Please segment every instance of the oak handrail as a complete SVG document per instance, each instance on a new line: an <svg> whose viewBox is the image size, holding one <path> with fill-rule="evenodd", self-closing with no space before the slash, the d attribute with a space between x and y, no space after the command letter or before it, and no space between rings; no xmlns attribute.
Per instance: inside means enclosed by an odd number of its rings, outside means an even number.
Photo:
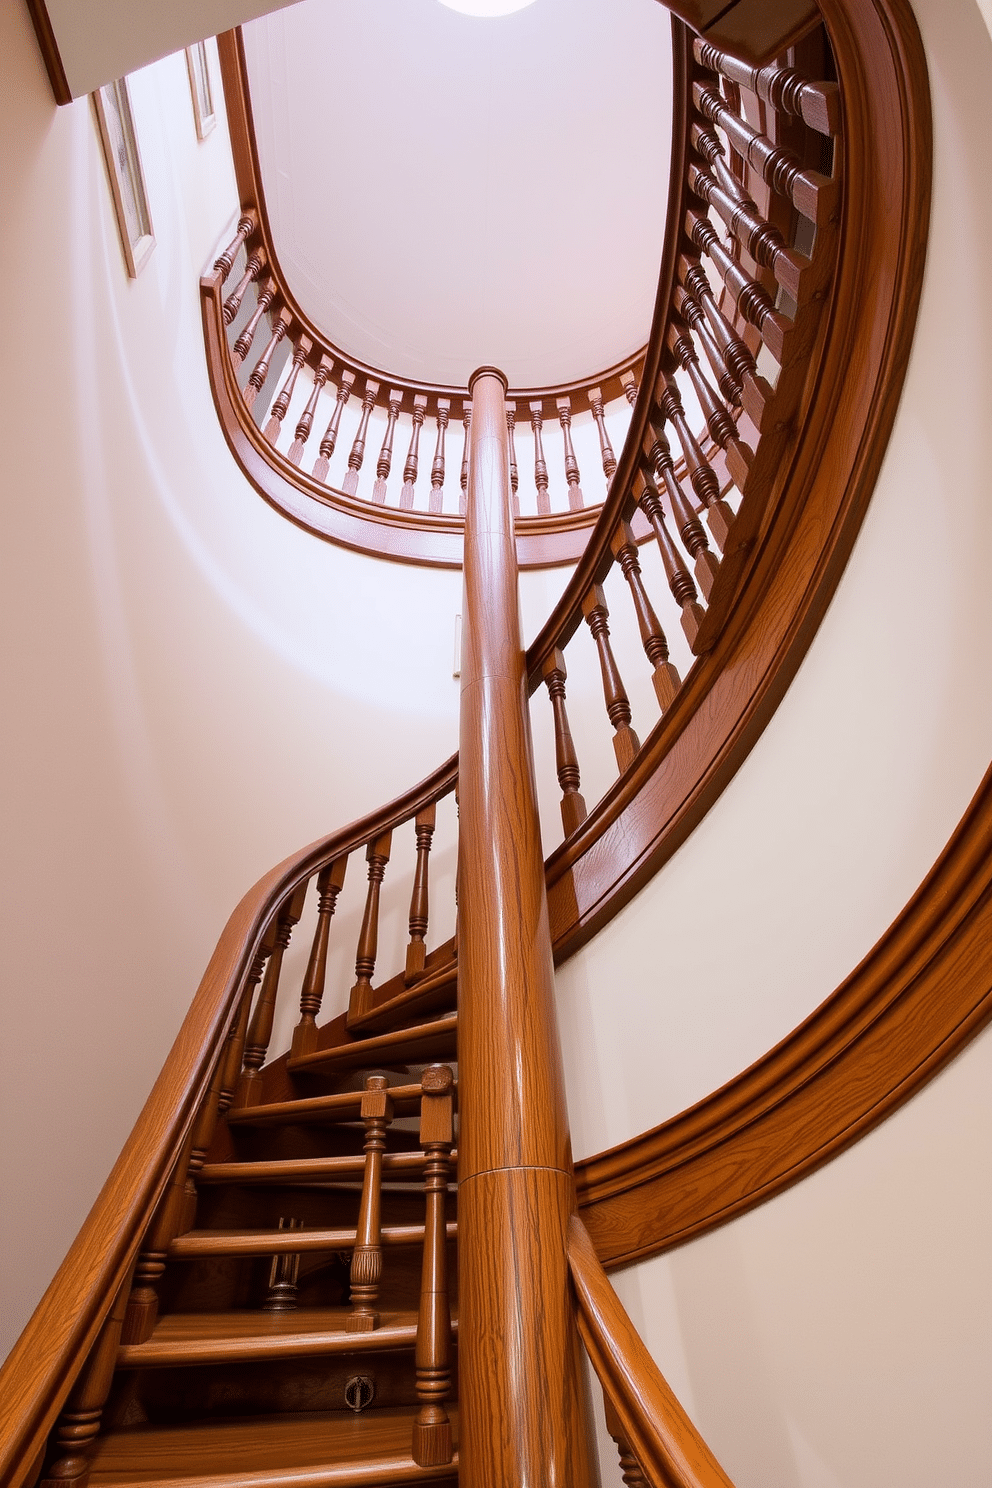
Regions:
<svg viewBox="0 0 992 1488"><path fill-rule="evenodd" d="M650 1488L734 1488L732 1483L682 1408L630 1320L599 1261L585 1226L575 1215L568 1225L567 1254L576 1297L579 1331L602 1387L620 1422L625 1437Z"/></svg>

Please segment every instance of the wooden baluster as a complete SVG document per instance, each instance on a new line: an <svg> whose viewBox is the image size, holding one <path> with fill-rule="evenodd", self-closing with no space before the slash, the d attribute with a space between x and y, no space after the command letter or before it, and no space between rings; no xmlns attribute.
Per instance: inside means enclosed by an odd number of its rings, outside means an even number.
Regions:
<svg viewBox="0 0 992 1488"><path fill-rule="evenodd" d="M551 508L548 488L549 484L548 470L544 455L542 436L543 420L543 406L541 401L529 403L529 408L535 444L535 483L537 490L537 511L540 516L550 514Z"/></svg>
<svg viewBox="0 0 992 1488"><path fill-rule="evenodd" d="M636 403L638 392L638 385L633 371L629 371L622 374L620 379L623 390L629 405L633 408Z"/></svg>
<svg viewBox="0 0 992 1488"><path fill-rule="evenodd" d="M708 206L712 206L727 226L731 234L759 266L770 269L776 280L795 301L799 298L803 273L809 263L787 247L781 233L761 215L756 204L738 186L733 194L727 191L706 171L690 161L688 175L689 189ZM716 137L712 136L714 144L719 148Z"/></svg>
<svg viewBox="0 0 992 1488"><path fill-rule="evenodd" d="M268 1312L281 1312L295 1310L297 1306L298 1279L300 1259L299 1253L281 1252L272 1257L267 1294L260 1310ZM280 1217L277 1229L293 1231L304 1228L303 1221L291 1218Z"/></svg>
<svg viewBox="0 0 992 1488"><path fill-rule="evenodd" d="M371 380L366 380L359 426L354 439L348 461L348 469L345 475L342 488L345 494L356 495L358 487L359 475L363 462L369 420L378 395L379 383Z"/></svg>
<svg viewBox="0 0 992 1488"><path fill-rule="evenodd" d="M385 1076L374 1074L366 1077L361 1106L361 1118L365 1126L365 1166L355 1247L352 1253L350 1276L352 1310L345 1322L345 1330L351 1332L373 1331L379 1324L379 1315L375 1308L382 1268L381 1231L381 1184L382 1156L385 1150L387 1129L394 1116Z"/></svg>
<svg viewBox="0 0 992 1488"><path fill-rule="evenodd" d="M126 1345L145 1342L153 1330L159 1309L158 1284L165 1270L169 1244L182 1229L186 1211L186 1178L193 1140L192 1132L183 1144L167 1184L142 1242L142 1246L134 1270L123 1319L122 1340Z"/></svg>
<svg viewBox="0 0 992 1488"><path fill-rule="evenodd" d="M609 1398L604 1391L604 1402L607 1430L617 1446L622 1480L628 1488L649 1488L648 1482L641 1470L626 1438L621 1421Z"/></svg>
<svg viewBox="0 0 992 1488"><path fill-rule="evenodd" d="M644 442L645 450L652 465L655 480L661 482L667 490L674 518L684 545L693 560L696 578L704 597L708 598L719 569L719 562L708 546L705 533L677 478L669 443L659 424L652 423L646 433Z"/></svg>
<svg viewBox="0 0 992 1488"><path fill-rule="evenodd" d="M565 836L569 837L587 817L587 808L580 790L581 777L566 710L565 685L567 673L563 651L556 647L545 660L542 669L542 676L547 687L553 711L557 778L563 792L560 807Z"/></svg>
<svg viewBox="0 0 992 1488"><path fill-rule="evenodd" d="M186 1169L183 1200L177 1233L184 1233L193 1226L198 1202L197 1180L209 1150L220 1114L220 1097L227 1056L229 1052L227 1039L215 1063L213 1074L207 1093L201 1104L193 1130L189 1156ZM232 1035L237 1023L236 1017L232 1024Z"/></svg>
<svg viewBox="0 0 992 1488"><path fill-rule="evenodd" d="M773 302L762 286L742 269L726 250L710 222L691 209L686 212L685 229L690 241L713 262L737 308L746 320L758 329L765 344L777 361L782 362L786 336L791 328L791 323L776 312Z"/></svg>
<svg viewBox="0 0 992 1488"><path fill-rule="evenodd" d="M243 396L247 407L251 408L269 373L272 358L280 343L288 331L291 319L288 311L283 308L274 326L269 342L252 372L244 389Z"/></svg>
<svg viewBox="0 0 992 1488"><path fill-rule="evenodd" d="M261 990L253 1014L244 1051L243 1067L233 1103L237 1109L255 1105L259 1097L261 1084L260 1070L265 1060L272 1031L275 1006L283 958L290 941L293 928L302 914L307 885L305 880L294 892L278 915L273 946L266 968Z"/></svg>
<svg viewBox="0 0 992 1488"><path fill-rule="evenodd" d="M722 360L738 389L737 402L742 403L756 427L760 427L763 409L773 399L773 390L765 378L758 374L755 360L747 346L726 320L718 306L706 274L700 264L683 258L680 262L680 274L689 297L703 313L720 350ZM691 314L686 316L692 324Z"/></svg>
<svg viewBox="0 0 992 1488"><path fill-rule="evenodd" d="M721 394L728 404L734 407L740 407L742 402L743 384L731 371L711 328L699 304L679 285L676 289L674 301L676 311L699 339L717 382Z"/></svg>
<svg viewBox="0 0 992 1488"><path fill-rule="evenodd" d="M738 436L737 425L702 371L691 335L673 319L668 328L668 343L673 353L690 380L711 437L726 453L728 471L740 491L744 490L755 452ZM722 551L725 547L727 536L735 515L727 503L721 499L712 503L707 512L707 519L711 532Z"/></svg>
<svg viewBox="0 0 992 1488"><path fill-rule="evenodd" d="M841 110L838 84L830 82L812 83L791 69L779 67L775 64L757 68L700 39L694 39L693 48L695 59L705 69L718 73L756 94L761 100L772 107L794 117L801 117L808 127L822 134L836 134L840 128Z"/></svg>
<svg viewBox="0 0 992 1488"><path fill-rule="evenodd" d="M235 342L232 351L232 360L236 366L240 366L246 358L251 348L259 324L275 298L275 285L270 279L262 288L252 315Z"/></svg>
<svg viewBox="0 0 992 1488"><path fill-rule="evenodd" d="M712 466L706 459L688 423L677 385L672 377L665 373L663 378L664 386L660 392L659 403L663 415L675 429L697 501L705 508L709 527L722 551L734 514L721 499L720 484ZM717 569L714 559L713 572Z"/></svg>
<svg viewBox="0 0 992 1488"><path fill-rule="evenodd" d="M266 265L266 256L264 250L260 248L248 258L244 272L239 282L224 302L222 313L225 326L230 326L237 317L249 286L259 277Z"/></svg>
<svg viewBox="0 0 992 1488"><path fill-rule="evenodd" d="M446 1200L453 1142L453 1072L447 1065L433 1065L424 1070L421 1082L422 1089L420 1143L425 1155L425 1233L416 1347L416 1386L420 1407L413 1426L412 1457L419 1466L432 1467L451 1462L453 1454L450 1423L444 1403L451 1392L451 1321L447 1274Z"/></svg>
<svg viewBox="0 0 992 1488"><path fill-rule="evenodd" d="M698 602L698 594L695 584L675 546L666 524L661 499L657 490L647 478L643 470L638 470L635 477L635 496L652 525L658 543L670 590L681 609L681 623L690 645L694 643L705 613Z"/></svg>
<svg viewBox="0 0 992 1488"><path fill-rule="evenodd" d="M471 401L463 401L463 416L464 434L461 467L460 472L460 486L461 492L459 510L461 515L465 516L467 486L470 451L470 430L472 410Z"/></svg>
<svg viewBox="0 0 992 1488"><path fill-rule="evenodd" d="M90 1446L99 1433L104 1408L109 1395L115 1369L130 1282L125 1281L59 1416L53 1436L53 1460L38 1482L38 1488L85 1488L89 1481L91 1468Z"/></svg>
<svg viewBox="0 0 992 1488"><path fill-rule="evenodd" d="M642 642L646 654L653 667L652 680L662 713L670 706L681 684L679 673L670 660L667 639L644 588L634 534L628 523L620 521L611 541L612 548L630 588Z"/></svg>
<svg viewBox="0 0 992 1488"><path fill-rule="evenodd" d="M371 1010L373 991L371 979L374 972L377 948L380 890L391 849L391 833L387 832L369 843L367 847L368 877L369 885L356 958L356 981L350 993L349 1015L354 1018Z"/></svg>
<svg viewBox="0 0 992 1488"><path fill-rule="evenodd" d="M302 334L293 352L289 371L283 385L270 410L270 416L263 430L264 437L272 444L276 443L301 370L312 349L313 342Z"/></svg>
<svg viewBox="0 0 992 1488"><path fill-rule="evenodd" d="M571 435L571 399L567 396L556 398L556 407L563 434L564 467L568 490L569 510L583 510L584 499L580 484L580 471L575 455Z"/></svg>
<svg viewBox="0 0 992 1488"><path fill-rule="evenodd" d="M301 991L300 1020L293 1032L291 1054L293 1058L316 1049L317 1037L316 1018L320 1011L324 992L330 925L335 911L337 899L345 880L348 858L346 853L325 866L317 877L317 923Z"/></svg>
<svg viewBox="0 0 992 1488"><path fill-rule="evenodd" d="M417 814L415 821L417 860L411 899L409 922L410 940L406 955L405 980L408 985L424 972L426 960L426 935L428 927L429 903L429 889L428 868L431 843L436 824L436 803L432 803Z"/></svg>
<svg viewBox="0 0 992 1488"><path fill-rule="evenodd" d="M404 482L401 494L400 505L401 509L412 509L419 464L419 446L420 432L424 422L428 400L425 394L416 394L413 399L412 430L410 443L404 469Z"/></svg>
<svg viewBox="0 0 992 1488"><path fill-rule="evenodd" d="M622 773L632 763L640 747L639 739L631 726L631 709L611 646L608 619L609 613L602 585L593 584L585 595L582 604L583 613L596 645L600 663L607 713L614 730L613 743L619 769Z"/></svg>
<svg viewBox="0 0 992 1488"><path fill-rule="evenodd" d="M724 132L733 147L753 171L777 194L790 198L798 211L815 223L834 209L840 183L830 178L804 168L798 156L753 128L748 122L732 109L714 88L697 81L693 85L693 100L700 113Z"/></svg>
<svg viewBox="0 0 992 1488"><path fill-rule="evenodd" d="M587 395L591 412L597 427L599 439L603 469L608 488L617 467L616 457L606 428L603 396L600 387L589 388Z"/></svg>
<svg viewBox="0 0 992 1488"><path fill-rule="evenodd" d="M355 374L350 371L343 371L335 395L335 406L319 447L319 457L313 468L314 478L322 482L326 480L330 461L335 449L343 410L349 399L355 379Z"/></svg>
<svg viewBox="0 0 992 1488"><path fill-rule="evenodd" d="M220 271L222 275L222 281L226 280L231 272L242 245L251 234L255 226L255 218L254 213L246 213L240 219L237 225L236 236L227 246L215 261L213 267L215 272Z"/></svg>
<svg viewBox="0 0 992 1488"><path fill-rule="evenodd" d="M749 199L741 180L737 178L727 161L724 147L717 133L704 124L693 122L690 134L692 146L706 162L714 177L727 195L737 202L743 203Z"/></svg>
<svg viewBox="0 0 992 1488"><path fill-rule="evenodd" d="M240 1075L254 991L261 979L265 965L274 944L276 925L274 920L268 928L262 943L252 962L246 978L224 1054L222 1078L218 1106L221 1115L231 1106Z"/></svg>
<svg viewBox="0 0 992 1488"><path fill-rule="evenodd" d="M300 465L304 449L311 433L320 395L333 369L334 361L329 357L323 354L314 375L313 389L295 430L295 436L287 455L290 462L296 466Z"/></svg>
<svg viewBox="0 0 992 1488"><path fill-rule="evenodd" d="M445 476L445 434L448 426L450 413L450 398L438 398L436 405L436 421L437 433L435 450L431 471L431 490L429 500L429 512L440 513L443 508L443 488Z"/></svg>
<svg viewBox="0 0 992 1488"><path fill-rule="evenodd" d="M387 481L391 467L394 432L402 404L402 390L390 389L387 402L387 425L376 467L377 478L374 484L372 498L375 503L380 504L385 502Z"/></svg>
<svg viewBox="0 0 992 1488"><path fill-rule="evenodd" d="M509 468L513 510L515 519L520 517L520 504L518 491L519 485L519 474L515 449L515 431L516 403L509 400L506 404L506 418L509 452Z"/></svg>

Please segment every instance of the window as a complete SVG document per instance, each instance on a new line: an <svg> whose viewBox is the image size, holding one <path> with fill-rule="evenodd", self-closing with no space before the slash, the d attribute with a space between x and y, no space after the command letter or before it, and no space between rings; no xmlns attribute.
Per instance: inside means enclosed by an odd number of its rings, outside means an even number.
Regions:
<svg viewBox="0 0 992 1488"><path fill-rule="evenodd" d="M212 131L216 121L210 81L206 44L202 40L186 48L186 55L197 135L202 141Z"/></svg>
<svg viewBox="0 0 992 1488"><path fill-rule="evenodd" d="M128 273L135 278L153 249L155 241L147 201L144 181L137 145L126 79L121 79L100 88L93 96Z"/></svg>

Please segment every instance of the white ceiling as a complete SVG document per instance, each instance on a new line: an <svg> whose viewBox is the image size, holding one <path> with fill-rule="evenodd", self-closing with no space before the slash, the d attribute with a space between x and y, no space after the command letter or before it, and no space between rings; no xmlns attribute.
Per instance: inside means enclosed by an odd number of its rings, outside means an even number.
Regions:
<svg viewBox="0 0 992 1488"><path fill-rule="evenodd" d="M644 344L649 327L664 231L671 130L671 34L669 13L655 0L541 0L517 14L491 19L468 18L433 0L305 0L244 27L262 173L275 245L289 285L306 313L346 352L403 376L461 384L479 363L497 363L515 386L537 386L595 373Z"/></svg>

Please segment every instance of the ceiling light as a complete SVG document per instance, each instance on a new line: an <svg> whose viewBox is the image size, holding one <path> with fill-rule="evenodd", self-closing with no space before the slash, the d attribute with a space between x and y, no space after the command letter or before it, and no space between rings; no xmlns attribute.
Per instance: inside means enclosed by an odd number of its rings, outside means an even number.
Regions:
<svg viewBox="0 0 992 1488"><path fill-rule="evenodd" d="M440 0L440 3L457 12L474 17L499 17L519 11L534 3L536 0Z"/></svg>

